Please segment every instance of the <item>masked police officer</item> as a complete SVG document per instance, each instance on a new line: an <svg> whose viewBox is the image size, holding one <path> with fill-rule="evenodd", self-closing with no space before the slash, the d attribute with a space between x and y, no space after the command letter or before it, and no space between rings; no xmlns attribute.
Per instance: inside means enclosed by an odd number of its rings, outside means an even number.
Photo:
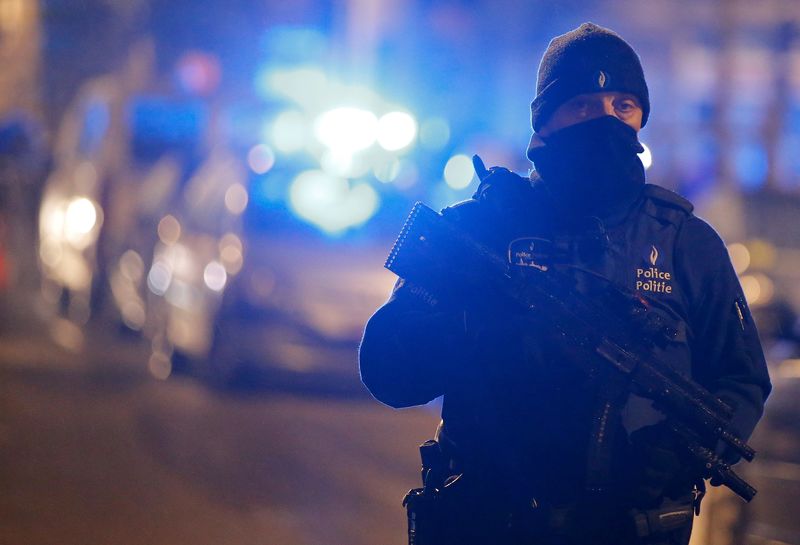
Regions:
<svg viewBox="0 0 800 545"><path fill-rule="evenodd" d="M607 424L614 438L610 455L595 456L590 445L594 413L611 386L588 376L567 360L582 357L547 332L547 317L512 314L478 289L469 295L432 296L400 280L388 302L367 323L360 351L361 379L377 399L396 408L423 404L443 394L442 424L436 434L452 477L447 489L448 507L439 511L439 543L530 543L565 544L688 543L700 472L687 459L664 424L664 416L645 399L628 393ZM587 23L551 41L540 63L536 95L530 108L534 133L526 153L536 169L528 180L499 167L487 170L476 160L481 183L472 199L444 209L443 215L516 266L567 271L579 292L593 298L608 282L637 293L677 326L678 335L661 350L660 357L734 407L732 430L747 439L761 415L771 386L757 333L724 245L714 229L692 213L692 204L676 194L646 182L638 134L651 113L648 91L639 58L627 42L608 29ZM589 492L599 466L610 485L602 495ZM737 455L720 449L729 462Z"/></svg>

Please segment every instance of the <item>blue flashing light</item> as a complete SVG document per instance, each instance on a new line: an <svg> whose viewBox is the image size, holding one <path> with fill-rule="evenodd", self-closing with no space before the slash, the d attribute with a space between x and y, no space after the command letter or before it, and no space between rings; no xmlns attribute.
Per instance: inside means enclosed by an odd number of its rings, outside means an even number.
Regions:
<svg viewBox="0 0 800 545"><path fill-rule="evenodd" d="M208 105L199 101L182 101L159 97L138 97L131 104L129 112L134 154L137 159L154 159L171 150L178 150L190 153L195 152L201 141L208 124Z"/></svg>

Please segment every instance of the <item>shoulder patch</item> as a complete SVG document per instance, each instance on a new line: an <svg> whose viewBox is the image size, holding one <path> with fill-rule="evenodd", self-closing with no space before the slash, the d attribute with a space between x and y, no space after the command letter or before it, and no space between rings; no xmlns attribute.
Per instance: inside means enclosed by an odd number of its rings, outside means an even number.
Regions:
<svg viewBox="0 0 800 545"><path fill-rule="evenodd" d="M646 184L644 190L645 196L661 205L665 205L682 210L687 214L691 214L694 209L693 204L685 198L674 192L660 186L653 184Z"/></svg>

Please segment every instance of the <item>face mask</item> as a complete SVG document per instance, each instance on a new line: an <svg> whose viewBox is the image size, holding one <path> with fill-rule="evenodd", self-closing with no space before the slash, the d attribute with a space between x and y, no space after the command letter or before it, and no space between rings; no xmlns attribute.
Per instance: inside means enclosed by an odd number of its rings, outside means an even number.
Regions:
<svg viewBox="0 0 800 545"><path fill-rule="evenodd" d="M643 149L633 128L613 116L604 116L564 128L543 139L544 145L529 150L529 156L556 206L562 212L583 215L603 215L630 205L639 194L645 181L644 168L638 155Z"/></svg>

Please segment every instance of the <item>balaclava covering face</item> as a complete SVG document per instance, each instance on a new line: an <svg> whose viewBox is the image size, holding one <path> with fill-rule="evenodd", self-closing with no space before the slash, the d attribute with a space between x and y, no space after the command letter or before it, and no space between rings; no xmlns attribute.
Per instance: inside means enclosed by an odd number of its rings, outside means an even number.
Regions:
<svg viewBox="0 0 800 545"><path fill-rule="evenodd" d="M580 215L605 215L617 208L629 205L638 195L645 182L645 171L638 154L643 151L634 129L613 116L604 116L564 128L543 139L546 144L529 149L529 156L558 209Z"/></svg>

